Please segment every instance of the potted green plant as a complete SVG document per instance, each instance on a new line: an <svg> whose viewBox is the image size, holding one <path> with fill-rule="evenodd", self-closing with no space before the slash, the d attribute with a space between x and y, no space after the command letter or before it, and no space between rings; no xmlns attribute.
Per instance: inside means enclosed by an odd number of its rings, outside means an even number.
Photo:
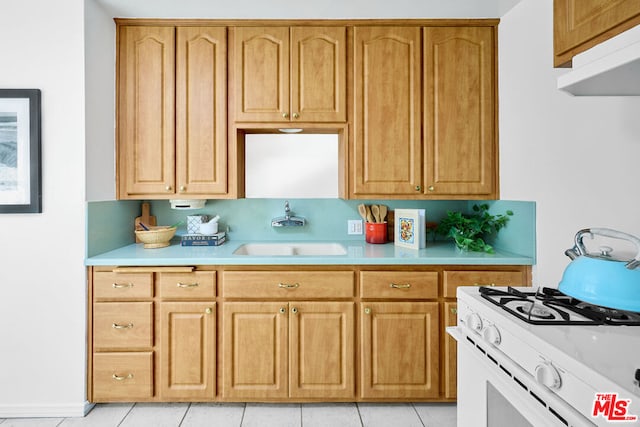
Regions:
<svg viewBox="0 0 640 427"><path fill-rule="evenodd" d="M494 253L493 247L485 242L486 236L496 233L506 225L513 213L508 209L505 214L492 215L488 212L489 206L488 204L473 205L473 213L469 214L449 211L446 216L440 222L436 230L437 234L452 238L459 249L463 251L473 251L490 253Z"/></svg>

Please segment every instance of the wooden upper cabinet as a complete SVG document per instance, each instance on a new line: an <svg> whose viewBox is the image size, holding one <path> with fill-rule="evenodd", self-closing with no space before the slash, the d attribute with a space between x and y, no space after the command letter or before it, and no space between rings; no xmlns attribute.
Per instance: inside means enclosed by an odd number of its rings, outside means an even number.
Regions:
<svg viewBox="0 0 640 427"><path fill-rule="evenodd" d="M346 27L235 27L234 32L234 98L236 122L287 122L294 121L317 122L337 122L346 120Z"/></svg>
<svg viewBox="0 0 640 427"><path fill-rule="evenodd" d="M443 198L498 198L497 185L496 96L495 32L493 27L435 27L424 29L424 137L425 141L424 176L425 194L430 197Z"/></svg>
<svg viewBox="0 0 640 427"><path fill-rule="evenodd" d="M570 65L572 57L640 23L640 2L636 0L554 0L554 63L555 67Z"/></svg>
<svg viewBox="0 0 640 427"><path fill-rule="evenodd" d="M227 50L226 27L178 27L177 31L176 82L176 141L177 163L177 193L187 195L214 195L227 193L227 117L226 113L227 69Z"/></svg>
<svg viewBox="0 0 640 427"><path fill-rule="evenodd" d="M131 198L173 198L177 196L212 197L228 194L226 94L227 77L226 72L226 27L183 27L119 26L118 75L118 197L122 199Z"/></svg>
<svg viewBox="0 0 640 427"><path fill-rule="evenodd" d="M175 30L171 27L123 26L119 29L118 62L118 112L117 116L118 138L118 173L120 198L134 198L138 196L153 194L165 194L175 188L175 140L174 125L175 115L174 88L175 84L174 63Z"/></svg>
<svg viewBox="0 0 640 427"><path fill-rule="evenodd" d="M353 144L351 169L352 181L352 196L357 198L381 196L399 197L414 196L421 191L421 108L421 70L420 27L355 27L354 32L354 118L355 136Z"/></svg>

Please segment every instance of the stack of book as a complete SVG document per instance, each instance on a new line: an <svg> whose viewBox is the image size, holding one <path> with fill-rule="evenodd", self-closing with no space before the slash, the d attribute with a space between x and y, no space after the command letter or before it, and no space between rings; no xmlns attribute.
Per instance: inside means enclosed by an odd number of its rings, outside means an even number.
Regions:
<svg viewBox="0 0 640 427"><path fill-rule="evenodd" d="M215 234L210 235L196 234L188 234L182 235L181 240L181 246L218 246L224 243L226 239L226 232L220 232Z"/></svg>

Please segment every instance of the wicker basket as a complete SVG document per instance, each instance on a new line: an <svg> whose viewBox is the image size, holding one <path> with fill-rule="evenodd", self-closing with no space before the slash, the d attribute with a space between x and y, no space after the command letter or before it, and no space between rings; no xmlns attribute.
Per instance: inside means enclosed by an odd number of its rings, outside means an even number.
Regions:
<svg viewBox="0 0 640 427"><path fill-rule="evenodd" d="M155 226L148 230L136 230L135 233L138 239L144 244L144 248L160 248L169 246L171 240L175 234L177 227Z"/></svg>

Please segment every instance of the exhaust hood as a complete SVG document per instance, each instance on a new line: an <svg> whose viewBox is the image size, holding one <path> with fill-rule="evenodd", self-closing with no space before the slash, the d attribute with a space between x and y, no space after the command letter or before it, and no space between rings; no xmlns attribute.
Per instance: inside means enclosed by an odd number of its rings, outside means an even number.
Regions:
<svg viewBox="0 0 640 427"><path fill-rule="evenodd" d="M574 57L572 62L574 67L567 73L558 77L557 82L558 88L576 96L640 96L640 25L639 25L608 40Z"/></svg>

